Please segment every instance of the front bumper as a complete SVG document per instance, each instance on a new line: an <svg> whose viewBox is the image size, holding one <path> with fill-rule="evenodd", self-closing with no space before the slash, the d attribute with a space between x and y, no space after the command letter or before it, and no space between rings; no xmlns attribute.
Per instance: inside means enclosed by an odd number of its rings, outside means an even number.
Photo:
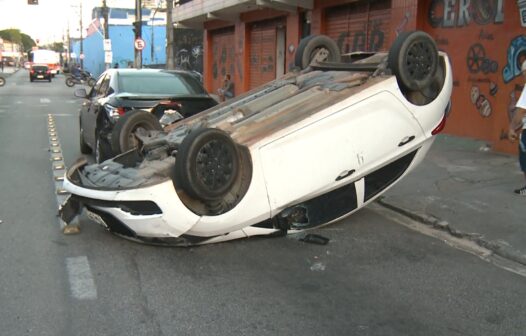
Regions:
<svg viewBox="0 0 526 336"><path fill-rule="evenodd" d="M158 184L147 187L117 190L103 190L96 188L83 186L78 177L86 163L85 161L79 161L68 170L65 177L63 187L72 194L60 208L59 215L68 224L85 211L91 219L99 219L95 221L105 226L111 231L132 238L147 237L166 238L176 238L182 236L198 222L200 217L189 211L179 199L171 180L166 180ZM96 217L89 214L96 214Z"/></svg>

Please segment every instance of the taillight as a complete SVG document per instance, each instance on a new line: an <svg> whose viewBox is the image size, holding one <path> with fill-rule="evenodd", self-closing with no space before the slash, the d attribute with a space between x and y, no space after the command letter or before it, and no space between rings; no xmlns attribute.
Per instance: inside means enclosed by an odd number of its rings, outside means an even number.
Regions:
<svg viewBox="0 0 526 336"><path fill-rule="evenodd" d="M126 113L126 108L122 107L115 107L108 104L105 104L104 107L108 116L113 119L118 119L118 118Z"/></svg>
<svg viewBox="0 0 526 336"><path fill-rule="evenodd" d="M46 74L50 74L52 72L48 70L47 69Z"/></svg>
<svg viewBox="0 0 526 336"><path fill-rule="evenodd" d="M31 74L34 74L35 71L32 69L30 70Z"/></svg>
<svg viewBox="0 0 526 336"><path fill-rule="evenodd" d="M445 128L446 122L446 114L444 114L442 120L440 122L431 133L433 135L435 135L439 133Z"/></svg>

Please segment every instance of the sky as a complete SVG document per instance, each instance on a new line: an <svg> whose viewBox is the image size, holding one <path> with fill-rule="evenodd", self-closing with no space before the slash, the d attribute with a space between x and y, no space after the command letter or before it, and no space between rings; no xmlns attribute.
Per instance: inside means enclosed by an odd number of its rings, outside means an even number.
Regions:
<svg viewBox="0 0 526 336"><path fill-rule="evenodd" d="M91 12L94 7L102 6L102 0L38 0L39 5L28 5L28 0L0 0L0 30L13 28L17 29L43 44L54 42L62 42L67 35L68 25L71 37L79 37L80 17L80 3L82 3L82 8L83 28L85 29L91 21ZM107 5L111 7L125 7L134 8L135 0L107 0Z"/></svg>

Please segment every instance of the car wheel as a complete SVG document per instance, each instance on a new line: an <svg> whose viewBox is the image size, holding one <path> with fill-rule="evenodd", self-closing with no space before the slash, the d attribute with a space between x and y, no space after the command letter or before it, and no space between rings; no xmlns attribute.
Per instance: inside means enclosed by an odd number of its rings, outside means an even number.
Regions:
<svg viewBox="0 0 526 336"><path fill-rule="evenodd" d="M237 178L240 164L240 158L237 146L228 134L221 130L213 128L201 128L193 131L184 139L179 148L177 154L175 168L175 174L176 184L191 197L203 201L212 201L219 200L229 192Z"/></svg>
<svg viewBox="0 0 526 336"><path fill-rule="evenodd" d="M426 33L421 31L414 32L404 32L398 35L389 52L388 59L388 64L402 89L415 91L419 91L431 84L436 73L439 60L437 47L433 38Z"/></svg>
<svg viewBox="0 0 526 336"><path fill-rule="evenodd" d="M2 77L0 77L0 87L4 86L6 82L6 80Z"/></svg>
<svg viewBox="0 0 526 336"><path fill-rule="evenodd" d="M95 79L90 78L87 83L89 87L91 87L95 86L96 82Z"/></svg>
<svg viewBox="0 0 526 336"><path fill-rule="evenodd" d="M340 62L341 58L339 47L334 40L324 35L316 35L318 36L311 35L301 40L296 51L294 65L303 69L307 68L312 62Z"/></svg>
<svg viewBox="0 0 526 336"><path fill-rule="evenodd" d="M109 143L104 139L99 136L101 135L97 135L96 139L95 152L95 160L98 164L112 157L111 154L111 147Z"/></svg>
<svg viewBox="0 0 526 336"><path fill-rule="evenodd" d="M66 77L65 84L69 87L73 87L75 85L75 81L70 77L68 77L67 79Z"/></svg>
<svg viewBox="0 0 526 336"><path fill-rule="evenodd" d="M142 129L142 130L149 131L154 130L161 131L162 127L157 118L151 113L138 110L134 110L124 114L124 115L119 118L112 132L111 148L116 155L127 151L138 146L139 144L137 137L135 136L135 132Z"/></svg>
<svg viewBox="0 0 526 336"><path fill-rule="evenodd" d="M84 138L84 131L79 119L79 126L80 124L79 130L79 134L80 152L83 154L91 154L92 152L92 150L85 141Z"/></svg>

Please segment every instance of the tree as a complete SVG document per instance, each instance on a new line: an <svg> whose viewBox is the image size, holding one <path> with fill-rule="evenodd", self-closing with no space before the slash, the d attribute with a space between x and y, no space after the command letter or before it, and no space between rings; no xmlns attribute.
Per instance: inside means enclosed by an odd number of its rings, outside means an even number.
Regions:
<svg viewBox="0 0 526 336"><path fill-rule="evenodd" d="M29 36L27 34L21 33L21 41L23 46L23 50L26 51L28 51L32 49L32 47L36 46L36 44L34 40Z"/></svg>
<svg viewBox="0 0 526 336"><path fill-rule="evenodd" d="M16 44L21 44L22 42L20 30L16 29L8 29L0 31L0 36L1 38Z"/></svg>
<svg viewBox="0 0 526 336"><path fill-rule="evenodd" d="M31 49L32 47L36 45L36 44L32 38L26 34L20 32L20 30L16 29L8 29L6 30L1 30L0 33L0 38L4 39L4 40L19 44L21 44L24 51L32 50Z"/></svg>

